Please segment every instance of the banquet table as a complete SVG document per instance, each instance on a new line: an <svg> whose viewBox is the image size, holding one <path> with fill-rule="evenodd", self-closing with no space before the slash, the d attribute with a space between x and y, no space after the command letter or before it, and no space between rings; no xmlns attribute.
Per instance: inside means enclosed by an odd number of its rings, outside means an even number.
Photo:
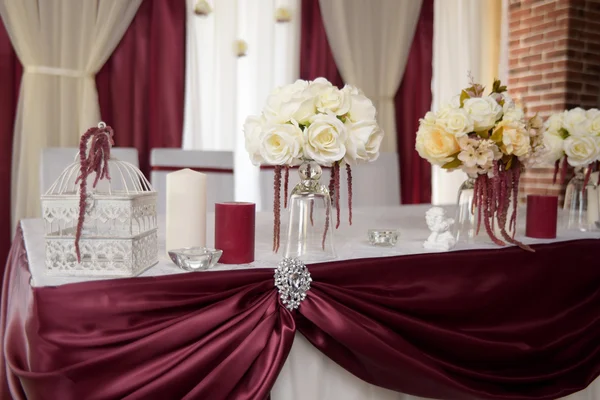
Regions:
<svg viewBox="0 0 600 400"><path fill-rule="evenodd" d="M533 254L512 246L500 248L487 241L459 245L450 252L430 252L421 247L428 234L424 218L427 205L354 210L354 224L335 231L337 260L308 266L313 282L299 309L291 312L282 305L273 282L273 269L283 257L272 252L272 214L257 213L256 262L246 265L218 265L207 272L184 272L169 261L164 248L164 233L159 228L160 263L135 278L62 277L46 275L42 220L21 220L4 274L0 328L3 356L3 398L24 399L260 399L408 399L420 397L444 399L600 399L600 307L600 234L560 231L554 240L523 239L536 250ZM400 241L394 248L369 246L366 233L369 228L399 229ZM212 244L213 215L208 217L208 245ZM523 226L519 223L518 234L523 236Z"/></svg>

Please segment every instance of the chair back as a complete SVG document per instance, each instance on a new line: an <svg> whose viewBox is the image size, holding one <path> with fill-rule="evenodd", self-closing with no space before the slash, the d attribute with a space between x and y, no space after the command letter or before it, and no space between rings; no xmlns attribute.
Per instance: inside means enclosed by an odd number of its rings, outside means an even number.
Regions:
<svg viewBox="0 0 600 400"><path fill-rule="evenodd" d="M353 207L392 206L400 206L400 190L398 154L391 153L381 153L379 158L375 162L359 165L352 168ZM260 185L261 211L272 211L274 198L274 168L270 166L262 166L260 172ZM348 208L348 189L346 168L341 166L340 177L340 208L344 209ZM296 167L289 170L289 178L288 197L292 190L300 180ZM322 185L329 186L331 168L324 168L321 180ZM283 205L284 188L282 176L281 200Z"/></svg>
<svg viewBox="0 0 600 400"><path fill-rule="evenodd" d="M207 174L207 212L214 212L214 203L221 202L234 201L233 151L207 151L166 148L156 148L151 151L151 182L154 188L158 192L157 207L158 214L166 214L166 177L168 173L186 168Z"/></svg>

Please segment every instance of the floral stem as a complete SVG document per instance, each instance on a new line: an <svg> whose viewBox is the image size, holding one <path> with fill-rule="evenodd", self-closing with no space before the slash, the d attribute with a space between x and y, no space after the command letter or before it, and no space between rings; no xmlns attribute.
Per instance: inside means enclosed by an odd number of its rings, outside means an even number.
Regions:
<svg viewBox="0 0 600 400"><path fill-rule="evenodd" d="M352 184L352 173L350 164L346 164L347 177L348 191L348 195L349 217L349 225L352 225L352 189L353 191Z"/></svg>
<svg viewBox="0 0 600 400"><path fill-rule="evenodd" d="M278 252L280 243L280 216L281 186L282 170L282 166L276 164L275 168L274 185L274 229L273 246L273 250L275 253Z"/></svg>

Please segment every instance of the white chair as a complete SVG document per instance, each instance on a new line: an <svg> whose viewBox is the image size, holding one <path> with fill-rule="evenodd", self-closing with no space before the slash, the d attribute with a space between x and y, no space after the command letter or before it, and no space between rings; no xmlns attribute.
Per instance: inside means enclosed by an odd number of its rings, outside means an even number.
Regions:
<svg viewBox="0 0 600 400"><path fill-rule="evenodd" d="M207 212L214 212L214 203L221 202L234 201L233 151L209 151L187 150L168 148L156 148L151 151L151 182L154 188L158 193L157 210L159 214L164 214L166 210L166 175L170 172L186 168L207 174Z"/></svg>
<svg viewBox="0 0 600 400"><path fill-rule="evenodd" d="M353 207L392 206L400 206L400 198L399 162L397 153L387 152L389 153L381 153L378 159L371 163L362 164L352 168ZM342 167L340 172L340 204L341 208L347 208L348 200L347 174L345 167ZM327 182L329 180L327 172Z"/></svg>
<svg viewBox="0 0 600 400"><path fill-rule="evenodd" d="M40 172L40 193L44 194L60 175L62 171L72 163L78 160L78 148L44 148L41 155ZM111 155L121 161L128 162L139 168L138 152L136 148L123 148L115 147L111 149Z"/></svg>
<svg viewBox="0 0 600 400"><path fill-rule="evenodd" d="M379 158L375 162L358 165L352 169L353 207L392 206L400 206L399 166L397 153L381 153ZM260 191L262 211L271 211L273 207L274 185L274 168L263 166L260 172ZM340 208L344 209L348 207L348 197L347 174L345 167L341 167L340 174ZM299 182L298 169L289 169L289 184L288 197L294 187ZM321 183L328 187L330 179L330 169L323 168ZM283 203L284 190L282 178L281 198Z"/></svg>

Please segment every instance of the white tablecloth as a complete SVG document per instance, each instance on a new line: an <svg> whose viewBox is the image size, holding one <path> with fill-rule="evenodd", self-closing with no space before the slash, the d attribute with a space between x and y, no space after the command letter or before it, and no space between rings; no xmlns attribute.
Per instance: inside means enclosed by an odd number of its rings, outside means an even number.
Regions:
<svg viewBox="0 0 600 400"><path fill-rule="evenodd" d="M418 398L373 386L355 377L314 348L301 334L297 333L289 356L272 390L272 400L401 400ZM339 230L335 231L335 242L339 260L358 258L380 257L430 253L421 246L429 233L425 224L424 214L428 207L423 205L388 208L354 210L354 226L347 226L347 212L341 211L344 220ZM43 225L42 220L23 220L22 227L32 279L32 286L53 286L102 278L81 278L48 276L45 272ZM218 265L215 270L247 268L274 268L282 257L271 252L272 237L272 213L257 213L256 262L246 265ZM367 240L367 231L372 228L399 229L400 241L394 248L382 248L370 246ZM168 260L164 247L164 232L159 228L160 260L158 265L144 272L141 276L154 276L184 273ZM542 240L523 238L524 226L520 223L517 232L525 243L532 244L594 238L599 240L600 234L560 231L557 238L552 240ZM586 389L565 398L572 400L600 400L600 378ZM459 244L453 251L498 247L489 242L467 246ZM214 215L209 215L207 237L208 247L214 243ZM526 213L521 209L521 221ZM282 232L287 232L282 226Z"/></svg>
<svg viewBox="0 0 600 400"><path fill-rule="evenodd" d="M353 211L353 226L348 225L346 209L341 211L342 221L340 229L334 231L334 237L338 260L432 253L421 246L430 233L426 226L424 215L429 206L424 205L398 207L359 209ZM30 219L21 221L32 277L32 286L55 286L104 278L92 277L77 277L51 276L45 273L44 232L42 219ZM283 249L276 255L272 251L273 213L259 212L256 218L256 249L255 262L243 265L225 265L219 264L211 270L225 270L245 268L275 268L282 258ZM157 276L182 273L186 273L174 265L167 256L164 246L164 224L159 222L159 263L140 276ZM393 248L373 247L367 241L367 231L372 228L383 229L399 229L400 237L398 244ZM532 239L524 237L524 225L520 223L517 230L519 238L528 244L546 243L588 238L600 238L600 233L586 233L574 231L559 231L556 239ZM485 232L481 232L482 241L471 245L459 244L452 251L492 248L498 247L486 239ZM207 247L214 246L214 214L209 214L207 224ZM286 213L282 213L282 249L286 241L287 223ZM520 221L524 220L525 209L520 211ZM452 215L453 211L449 208L448 214ZM165 219L159 218L161 222Z"/></svg>

